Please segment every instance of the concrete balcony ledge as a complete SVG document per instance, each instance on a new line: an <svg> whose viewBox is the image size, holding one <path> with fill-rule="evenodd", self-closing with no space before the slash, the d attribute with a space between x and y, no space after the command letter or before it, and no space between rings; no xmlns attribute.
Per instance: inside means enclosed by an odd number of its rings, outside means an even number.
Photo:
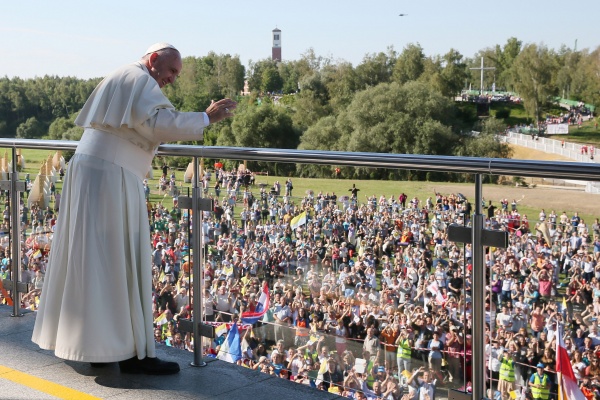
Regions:
<svg viewBox="0 0 600 400"><path fill-rule="evenodd" d="M42 350L30 341L36 314L26 311L22 317L11 317L12 307L0 305L0 397L4 399L46 399L67 398L70 389L72 398L85 398L86 394L95 398L120 400L203 399L279 399L342 399L337 395L316 390L309 387L218 360L206 358L207 367L194 367L189 364L193 361L193 353L157 345L157 357L180 363L181 370L180 374L169 376L154 376L121 374L117 365L99 369L90 368L90 364L66 361L55 357L51 351Z"/></svg>

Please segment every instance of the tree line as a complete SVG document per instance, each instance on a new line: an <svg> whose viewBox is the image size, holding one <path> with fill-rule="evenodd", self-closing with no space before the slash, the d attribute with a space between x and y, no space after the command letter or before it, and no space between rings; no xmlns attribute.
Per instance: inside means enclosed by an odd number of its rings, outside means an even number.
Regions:
<svg viewBox="0 0 600 400"><path fill-rule="evenodd" d="M455 102L454 98L464 88L480 86L480 71L470 69L480 67L480 57L484 57L486 67L495 67L493 71L485 70L484 85L519 93L532 120L539 120L555 95L600 106L600 49L575 51L564 46L557 50L536 44L525 44L512 37L505 44L480 50L473 58L467 58L452 48L444 55L426 56L420 44L408 44L400 53L389 47L385 52L367 54L356 67L349 62L318 56L311 48L298 60L275 62L269 59L253 61L245 68L237 56L210 53L203 57L185 57L179 80L163 89L175 107L184 111L204 110L214 98L235 97L239 102L235 118L206 129L204 143L210 145L312 149L493 157L508 157L508 148L494 140L493 134L503 129L503 123L492 118L481 122L472 109ZM78 140L83 131L72 122L99 79L79 79L72 77L46 76L32 79L0 78L0 137L42 138ZM305 176L329 176L331 167L252 163L251 168L282 174L296 173ZM395 178L396 172L349 169L343 172L349 176ZM240 96L246 79L250 90L249 95ZM482 133L474 136L469 133L474 130Z"/></svg>

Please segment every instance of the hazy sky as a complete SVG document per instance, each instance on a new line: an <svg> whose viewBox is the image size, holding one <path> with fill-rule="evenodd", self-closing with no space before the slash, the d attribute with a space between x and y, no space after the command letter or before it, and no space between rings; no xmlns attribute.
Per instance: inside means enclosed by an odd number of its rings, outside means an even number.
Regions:
<svg viewBox="0 0 600 400"><path fill-rule="evenodd" d="M282 55L284 60L296 60L311 47L317 55L359 64L365 54L385 51L389 45L399 52L409 43L420 43L427 55L442 54L453 48L470 58L480 49L506 43L507 38L514 36L526 43L542 43L557 50L563 43L572 49L577 39L577 49L588 48L592 50L600 45L600 0L588 0L569 2L554 0L506 0L499 2L475 0L438 0L406 1L380 0L311 0L199 1L159 2L131 0L90 2L65 0L47 1L18 0L3 2L0 17L0 33L4 38L0 61L0 76L28 78L45 75L76 76L81 78L100 77L121 65L137 60L151 43L165 40L177 46L184 56L205 56L210 50L220 54L239 55L243 65L271 56L272 30L277 27L282 31ZM399 13L409 14L400 18Z"/></svg>

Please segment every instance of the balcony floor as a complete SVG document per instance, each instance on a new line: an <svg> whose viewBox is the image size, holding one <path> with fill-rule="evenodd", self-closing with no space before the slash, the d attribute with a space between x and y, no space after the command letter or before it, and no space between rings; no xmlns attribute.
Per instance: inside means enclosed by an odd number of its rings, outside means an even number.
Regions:
<svg viewBox="0 0 600 400"><path fill-rule="evenodd" d="M160 377L140 375L121 374L116 365L101 369L92 369L88 363L65 361L55 357L52 352L41 349L30 340L36 313L27 312L21 317L11 317L12 307L0 305L0 398L5 399L45 399L68 398L74 399L95 398L120 400L201 399L225 399L229 400L248 399L341 399L337 395L317 391L311 388L214 359L207 359L207 366L202 368L192 367L193 354L160 345L156 348L158 357L179 363L182 371L176 375Z"/></svg>

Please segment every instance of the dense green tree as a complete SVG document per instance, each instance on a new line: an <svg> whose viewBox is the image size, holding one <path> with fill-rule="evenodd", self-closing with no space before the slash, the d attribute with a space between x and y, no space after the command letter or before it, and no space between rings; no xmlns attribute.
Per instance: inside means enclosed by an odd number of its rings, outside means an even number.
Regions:
<svg viewBox="0 0 600 400"><path fill-rule="evenodd" d="M54 140L59 140L63 139L63 134L76 125L73 122L70 118L60 117L52 122L48 130L48 138Z"/></svg>
<svg viewBox="0 0 600 400"><path fill-rule="evenodd" d="M381 52L374 54L367 54L356 68L356 72L359 84L361 89L378 85L378 84L383 83L390 82L392 75L392 73L397 56L393 48L388 48L388 53Z"/></svg>
<svg viewBox="0 0 600 400"><path fill-rule="evenodd" d="M582 88L573 85L574 76L578 73L579 65L582 59L583 54L580 52L574 51L564 45L553 56L554 61L556 64L556 71L552 77L552 85L556 87L558 95L564 98L577 97L576 93L580 93Z"/></svg>
<svg viewBox="0 0 600 400"><path fill-rule="evenodd" d="M235 146L248 147L281 148L297 148L299 141L299 136L293 127L291 119L284 109L280 107L267 104L263 104L259 106L250 107L237 113L231 125ZM216 143L221 144L222 142L221 135Z"/></svg>
<svg viewBox="0 0 600 400"><path fill-rule="evenodd" d="M69 117L60 117L54 120L50 125L48 129L48 138L54 140L79 140L83 133L83 128L76 126L74 122L79 112L75 112Z"/></svg>
<svg viewBox="0 0 600 400"><path fill-rule="evenodd" d="M294 102L290 108L291 115L294 125L303 131L318 122L322 118L331 114L330 106L324 101L322 97L312 90L304 90L295 96Z"/></svg>
<svg viewBox="0 0 600 400"><path fill-rule="evenodd" d="M296 149L299 143L299 133L293 126L291 118L282 107L276 106L268 103L264 103L259 106L250 107L237 111L230 129L222 129L219 134L216 145L223 145L245 147L278 148ZM275 173L284 173L294 168L292 164L282 164L262 162L251 163L248 167L255 170L268 171Z"/></svg>
<svg viewBox="0 0 600 400"><path fill-rule="evenodd" d="M273 66L269 66L264 69L262 73L261 84L261 91L264 93L271 93L278 92L282 91L283 87L283 81L277 69Z"/></svg>
<svg viewBox="0 0 600 400"><path fill-rule="evenodd" d="M359 83L357 74L351 63L347 62L339 62L341 63L327 65L323 68L322 79L324 85L329 99L329 104L334 112L339 112L345 108L352 100L355 93L359 88Z"/></svg>
<svg viewBox="0 0 600 400"><path fill-rule="evenodd" d="M468 76L467 67L464 62L463 57L458 51L452 49L442 57L442 68L440 72L440 78L441 86L439 89L442 94L448 97L453 98L459 94L464 87Z"/></svg>
<svg viewBox="0 0 600 400"><path fill-rule="evenodd" d="M317 56L312 48L302 54L300 60L284 61L276 64L280 75L283 81L283 93L287 94L296 93L300 88L300 83L305 77L313 74L319 71L330 63L329 60L322 57Z"/></svg>
<svg viewBox="0 0 600 400"><path fill-rule="evenodd" d="M79 141L83 135L84 129L78 126L74 126L65 131L62 138L64 140Z"/></svg>
<svg viewBox="0 0 600 400"><path fill-rule="evenodd" d="M9 137L13 136L11 135L9 135L9 131L7 122L5 121L0 121L0 137L4 138Z"/></svg>
<svg viewBox="0 0 600 400"><path fill-rule="evenodd" d="M410 81L414 81L418 79L424 71L424 64L425 56L422 47L418 44L411 44L413 43L407 45L399 56L395 63L392 75L392 79L397 82L402 84Z"/></svg>
<svg viewBox="0 0 600 400"><path fill-rule="evenodd" d="M269 59L264 59L256 62L250 61L249 66L247 77L250 89L250 90L259 92L262 91L263 85L263 72L267 69L271 68L277 70L277 62L273 60Z"/></svg>
<svg viewBox="0 0 600 400"><path fill-rule="evenodd" d="M23 123L18 126L16 132L16 137L21 138L32 139L39 138L43 136L45 132L45 128L42 123L38 121L35 117L30 117Z"/></svg>
<svg viewBox="0 0 600 400"><path fill-rule="evenodd" d="M339 142L342 134L341 130L336 124L336 117L332 116L328 116L320 119L319 121L312 126L302 135L300 144L298 148L308 150L345 150L345 146Z"/></svg>
<svg viewBox="0 0 600 400"><path fill-rule="evenodd" d="M506 125L501 121L492 117L482 121L479 126L480 132L474 136L466 135L462 138L461 143L456 149L456 155L461 156L501 158L508 158L511 154L511 150L508 144L499 141L497 135L506 129Z"/></svg>
<svg viewBox="0 0 600 400"><path fill-rule="evenodd" d="M331 108L329 104L329 95L327 87L323 81L323 75L319 72L313 72L312 74L304 76L300 83L300 92L294 96L294 100L289 108L294 125L303 131L317 122L321 118L331 114Z"/></svg>
<svg viewBox="0 0 600 400"><path fill-rule="evenodd" d="M340 138L335 148L350 151L370 151L386 153L435 154L451 154L454 135L451 129L453 118L453 103L426 84L415 82L410 82L402 86L395 82L381 84L357 93L346 111L337 116L337 120L334 131L330 120L326 123ZM308 137L302 141L303 148L315 147L321 139L315 131L307 131Z"/></svg>
<svg viewBox="0 0 600 400"><path fill-rule="evenodd" d="M237 56L233 57L229 54L221 55L211 52L202 58L190 57L183 58L183 66L179 77L173 85L166 86L163 90L174 106L183 111L197 111L206 109L210 101L226 97L235 97L243 88L245 70Z"/></svg>
<svg viewBox="0 0 600 400"><path fill-rule="evenodd" d="M588 51L583 52L583 56L581 61L578 65L577 70L573 77L573 86L577 91L576 95L579 100L595 105L597 111L600 107L600 46L590 53L586 52Z"/></svg>
<svg viewBox="0 0 600 400"><path fill-rule="evenodd" d="M283 83L282 84L282 92L285 94L290 94L298 92L299 86L300 74L298 69L295 67L297 63L295 62L282 62L278 64L278 71Z"/></svg>
<svg viewBox="0 0 600 400"><path fill-rule="evenodd" d="M554 90L551 85L552 75L554 71L554 61L551 53L549 49L542 45L529 44L525 46L516 59L514 63L515 74L518 78L515 83L515 87L520 96L524 99L524 104L527 111L535 120L537 124L540 120L543 107Z"/></svg>
<svg viewBox="0 0 600 400"><path fill-rule="evenodd" d="M522 42L514 37L510 37L502 48L496 44L495 55L490 58L495 62L495 69L494 74L497 87L511 90L515 82L513 67L514 62L521 50Z"/></svg>

